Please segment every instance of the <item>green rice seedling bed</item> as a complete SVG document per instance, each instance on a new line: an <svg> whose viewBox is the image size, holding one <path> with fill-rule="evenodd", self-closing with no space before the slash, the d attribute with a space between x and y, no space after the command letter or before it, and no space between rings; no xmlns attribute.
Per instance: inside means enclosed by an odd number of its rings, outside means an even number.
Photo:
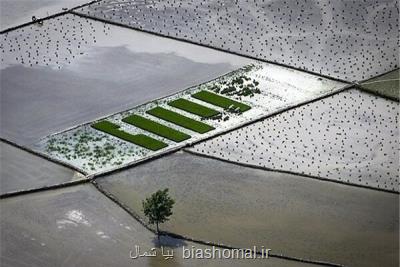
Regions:
<svg viewBox="0 0 400 267"><path fill-rule="evenodd" d="M121 127L117 125L108 121L101 121L91 125L95 129L114 136L126 141L154 151L164 148L168 146L167 144L163 142L142 134L133 135L119 129Z"/></svg>
<svg viewBox="0 0 400 267"><path fill-rule="evenodd" d="M164 120L175 124L185 128L202 134L210 131L215 129L215 128L207 124L203 123L182 115L178 113L165 109L161 107L157 107L147 111L147 113L151 115Z"/></svg>
<svg viewBox="0 0 400 267"><path fill-rule="evenodd" d="M130 124L137 127L155 134L176 142L181 142L190 138L191 136L164 125L148 119L138 115L132 115L122 119L122 121Z"/></svg>
<svg viewBox="0 0 400 267"><path fill-rule="evenodd" d="M227 109L230 108L235 109L239 108L240 112L244 112L250 109L251 109L251 107L247 105L222 96L208 91L203 90L192 95L192 97L196 98L197 99L208 103L217 106Z"/></svg>
<svg viewBox="0 0 400 267"><path fill-rule="evenodd" d="M209 118L217 115L221 113L213 109L204 106L185 99L180 98L180 99L175 100L168 103L171 106L185 111L199 116L203 118Z"/></svg>

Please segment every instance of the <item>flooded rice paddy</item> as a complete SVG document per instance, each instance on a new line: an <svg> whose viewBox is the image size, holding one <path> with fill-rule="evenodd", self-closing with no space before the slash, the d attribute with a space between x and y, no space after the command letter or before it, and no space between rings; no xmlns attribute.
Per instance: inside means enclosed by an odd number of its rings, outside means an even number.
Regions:
<svg viewBox="0 0 400 267"><path fill-rule="evenodd" d="M80 180L85 178L82 174L52 162L3 142L0 142L0 178L0 192L1 194L38 188Z"/></svg>
<svg viewBox="0 0 400 267"><path fill-rule="evenodd" d="M24 145L31 145L47 135L114 113L124 110L160 97L166 96L184 89L215 78L249 63L249 59L201 47L85 19L69 14L45 21L42 25L34 24L2 35L1 64L1 109L2 117L0 131L2 137Z"/></svg>
<svg viewBox="0 0 400 267"><path fill-rule="evenodd" d="M361 84L361 88L367 91L394 99L399 100L400 91L399 74L400 70L398 69L393 71L392 71L383 75L370 79L362 83Z"/></svg>
<svg viewBox="0 0 400 267"><path fill-rule="evenodd" d="M246 0L232 1L223 0L189 1L163 1L159 0L145 1L105 0L77 10L77 12L97 18L119 23L132 27L213 47L279 63L349 81L366 79L393 69L399 66L399 37L398 0L383 1L376 0L366 1L287 1L283 0L273 1L250 1Z"/></svg>
<svg viewBox="0 0 400 267"><path fill-rule="evenodd" d="M2 215L0 219L1 233L1 258L2 266L19 266L46 267L63 265L64 266L135 266L145 267L162 266L211 266L247 266L249 260L195 260L182 258L182 247L190 248L192 246L203 249L207 246L163 236L159 241L156 236L141 225L127 213L90 185L82 185L73 187L2 200L0 204ZM250 260L256 266L267 266L290 267L301 266L308 267L312 265L271 258L267 259ZM132 259L130 255L135 256L135 245L139 245L142 252L158 246L157 257ZM160 245L169 250L174 250L174 259L165 260L160 254Z"/></svg>
<svg viewBox="0 0 400 267"><path fill-rule="evenodd" d="M0 0L0 30L4 30L8 28L17 26L22 24L27 23L32 21L32 16L35 16L37 18L43 18L63 11L66 9L70 9L89 2L86 0Z"/></svg>
<svg viewBox="0 0 400 267"><path fill-rule="evenodd" d="M0 37L0 137L11 142L0 142L0 266L137 266L141 267L166 266L235 266L308 267L320 265L278 258L251 260L224 259L216 260L183 259L182 247L206 249L210 246L167 236L158 237L137 219L145 220L141 201L157 190L167 188L176 202L171 220L161 225L162 230L197 240L241 248L270 247L272 254L355 267L399 267L399 102L399 63L398 0L340 1L246 1L207 0L203 1L150 1L102 0L77 10L3 33ZM90 1L76 0L0 0L0 30L63 11ZM92 184L84 175L35 154L41 153L75 167L96 180ZM155 248L156 256L132 259L137 244L143 252ZM346 83L328 77L357 82L357 89L345 89ZM158 140L161 149L152 152L148 143L151 138ZM139 162L184 147L189 148L143 163ZM174 252L175 257L165 260L161 246ZM32 153L14 146L12 142L34 149ZM50 191L46 186L66 185ZM210 140L192 146L206 137ZM38 192L18 191L45 189ZM108 124L96 124L107 119ZM115 22L129 27L116 26ZM67 184L78 181L80 185ZM130 209L131 215L121 205Z"/></svg>
<svg viewBox="0 0 400 267"><path fill-rule="evenodd" d="M203 154L231 161L273 169L298 173L325 178L336 181L355 184L399 192L399 131L398 127L399 109L398 102L352 89L287 111L253 124L194 146L191 150Z"/></svg>
<svg viewBox="0 0 400 267"><path fill-rule="evenodd" d="M397 266L399 213L399 195L326 182L292 175L249 168L196 156L181 152L123 171L96 180L102 188L113 195L117 200L128 206L141 216L141 200L156 190L168 187L176 203L173 216L170 221L160 227L165 230L198 239L242 247L267 244L274 253L281 253L288 256L301 257L353 266Z"/></svg>

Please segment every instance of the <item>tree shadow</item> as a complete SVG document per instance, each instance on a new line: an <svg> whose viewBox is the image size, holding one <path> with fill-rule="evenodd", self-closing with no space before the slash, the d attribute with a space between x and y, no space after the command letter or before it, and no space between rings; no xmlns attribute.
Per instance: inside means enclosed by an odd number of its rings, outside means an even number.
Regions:
<svg viewBox="0 0 400 267"><path fill-rule="evenodd" d="M175 238L168 236L163 235L157 236L157 235L153 238L152 243L153 243L155 247L159 248L164 247L173 248L177 248L182 247L187 245L187 242L184 240Z"/></svg>
<svg viewBox="0 0 400 267"><path fill-rule="evenodd" d="M183 266L179 260L180 256L175 256L171 258L167 259L162 255L164 250L174 250L175 254L180 254L178 248L188 245L184 240L179 239L168 236L162 235L161 234L158 238L157 234L152 240L152 242L157 251L157 257L153 257L149 259L149 266L154 267L174 267Z"/></svg>

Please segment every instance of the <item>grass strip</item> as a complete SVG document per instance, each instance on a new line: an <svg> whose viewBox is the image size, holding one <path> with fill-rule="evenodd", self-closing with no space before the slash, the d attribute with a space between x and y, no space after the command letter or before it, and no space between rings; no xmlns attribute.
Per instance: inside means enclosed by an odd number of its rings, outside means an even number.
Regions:
<svg viewBox="0 0 400 267"><path fill-rule="evenodd" d="M207 124L203 123L182 115L178 113L165 109L161 107L157 107L147 111L147 113L151 115L164 120L175 124L185 128L202 134L210 131L214 129L216 129L215 128Z"/></svg>
<svg viewBox="0 0 400 267"><path fill-rule="evenodd" d="M192 97L205 102L221 107L225 109L231 108L235 109L239 108L240 112L244 112L250 109L251 109L251 107L247 105L222 96L208 91L203 90L201 91L196 93L192 95Z"/></svg>
<svg viewBox="0 0 400 267"><path fill-rule="evenodd" d="M171 106L185 111L199 116L205 118L213 117L214 116L219 114L219 112L213 109L204 106L185 99L180 98L180 99L175 100L168 103Z"/></svg>
<svg viewBox="0 0 400 267"><path fill-rule="evenodd" d="M108 121L101 121L91 125L95 129L114 136L126 141L154 151L167 147L168 145L165 143L150 137L142 134L133 135L119 129L121 127L115 124Z"/></svg>
<svg viewBox="0 0 400 267"><path fill-rule="evenodd" d="M190 138L191 136L164 125L148 119L138 115L132 115L122 119L122 121L130 124L137 127L150 132L166 138L175 142L181 142Z"/></svg>

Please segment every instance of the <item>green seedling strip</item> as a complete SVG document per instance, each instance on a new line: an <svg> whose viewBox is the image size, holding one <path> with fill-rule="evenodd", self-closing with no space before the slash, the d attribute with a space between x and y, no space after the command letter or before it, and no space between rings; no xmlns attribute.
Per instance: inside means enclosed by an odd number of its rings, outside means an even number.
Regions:
<svg viewBox="0 0 400 267"><path fill-rule="evenodd" d="M192 97L210 104L221 107L225 109L227 109L231 107L233 107L233 109L239 108L240 112L244 112L250 109L251 109L251 107L245 104L236 101L208 91L203 90L201 91L196 93L192 95Z"/></svg>
<svg viewBox="0 0 400 267"><path fill-rule="evenodd" d="M126 141L153 151L159 150L168 146L167 144L163 142L142 134L133 135L119 129L121 127L115 124L108 121L101 121L91 125L95 129L111 135Z"/></svg>
<svg viewBox="0 0 400 267"><path fill-rule="evenodd" d="M185 99L180 98L180 99L175 100L168 103L171 106L185 111L199 116L203 118L209 118L217 115L221 113L215 110L199 104L193 102Z"/></svg>
<svg viewBox="0 0 400 267"><path fill-rule="evenodd" d="M164 120L175 124L195 132L203 134L215 129L215 128L207 124L203 123L182 115L178 113L171 111L161 107L157 107L147 111L147 113L151 115Z"/></svg>
<svg viewBox="0 0 400 267"><path fill-rule="evenodd" d="M155 134L176 142L181 142L190 138L191 136L159 123L148 119L138 115L132 115L122 119L123 122L128 123L134 126Z"/></svg>

